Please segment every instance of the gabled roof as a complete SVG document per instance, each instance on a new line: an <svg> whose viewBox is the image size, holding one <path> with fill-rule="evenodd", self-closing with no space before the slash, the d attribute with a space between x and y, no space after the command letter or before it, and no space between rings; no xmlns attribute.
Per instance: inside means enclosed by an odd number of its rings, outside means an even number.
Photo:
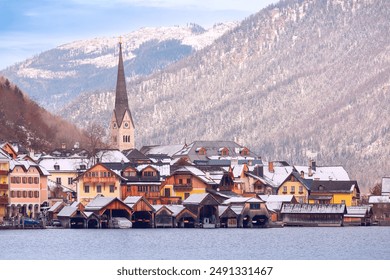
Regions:
<svg viewBox="0 0 390 280"><path fill-rule="evenodd" d="M18 160L14 159L10 161L10 170L13 171L16 166L20 166L21 167L26 171L28 171L30 167L34 167L37 168L37 169L41 175L46 176L50 176L51 174L42 166L32 161L28 160Z"/></svg>
<svg viewBox="0 0 390 280"><path fill-rule="evenodd" d="M142 201L144 203L152 210L150 211L155 211L154 207L149 203L147 199L146 199L142 196L128 196L123 202L127 205L134 210L136 204L137 204Z"/></svg>
<svg viewBox="0 0 390 280"><path fill-rule="evenodd" d="M175 154L182 149L183 149L184 145L182 144L175 144L171 145L161 145L147 146L143 146L140 150L140 152L146 155L165 155L171 157Z"/></svg>
<svg viewBox="0 0 390 280"><path fill-rule="evenodd" d="M345 204L288 204L284 203L282 206L281 211L282 214L292 213L307 214L342 214L346 213L346 208Z"/></svg>
<svg viewBox="0 0 390 280"><path fill-rule="evenodd" d="M183 173L190 173L198 178L202 181L207 184L212 185L219 184L211 178L210 175L205 172L194 166L184 166L182 167L181 167L175 171L174 171L172 175Z"/></svg>
<svg viewBox="0 0 390 280"><path fill-rule="evenodd" d="M39 164L42 166L46 169L52 172L74 172L82 170L82 167L86 168L88 164L88 160L85 158L71 158L73 157L66 158L44 157L40 160ZM59 167L59 170L55 169L55 165Z"/></svg>
<svg viewBox="0 0 390 280"><path fill-rule="evenodd" d="M101 150L96 153L95 158L98 158L100 163L120 163L123 161L124 163L128 163L129 161L129 159L120 151L116 149L108 149L104 150Z"/></svg>
<svg viewBox="0 0 390 280"><path fill-rule="evenodd" d="M312 186L313 180L309 179L302 178L298 172L294 171L293 171L279 186L279 188L286 182L290 180L291 176L292 176L299 182L308 190L310 190Z"/></svg>
<svg viewBox="0 0 390 280"><path fill-rule="evenodd" d="M76 207L69 206L65 206L57 215L57 217L71 217L77 212L78 208Z"/></svg>
<svg viewBox="0 0 390 280"><path fill-rule="evenodd" d="M220 204L219 203L211 194L207 193L202 193L200 194L191 194L188 198L184 200L182 204L185 205L198 205L203 203L204 201L209 200L214 201L212 202L216 205Z"/></svg>
<svg viewBox="0 0 390 280"><path fill-rule="evenodd" d="M300 175L302 171L305 179L324 180L343 180L345 181L350 180L349 176L347 172L344 168L343 166L317 166L316 165L315 170L311 169L312 175L313 176L309 176L309 167L307 166L301 166L295 165L294 167Z"/></svg>
<svg viewBox="0 0 390 280"><path fill-rule="evenodd" d="M359 188L357 182L358 181L322 181L314 180L311 189L311 193L316 192L321 192L342 193L352 193L355 187L360 194L360 192Z"/></svg>
<svg viewBox="0 0 390 280"><path fill-rule="evenodd" d="M85 211L93 211L100 210L105 207L118 198L114 197L108 197L98 196L93 200L88 203L85 207Z"/></svg>
<svg viewBox="0 0 390 280"><path fill-rule="evenodd" d="M151 161L147 156L138 150L134 148L133 149L125 150L121 152L132 162L141 160L144 161Z"/></svg>
<svg viewBox="0 0 390 280"><path fill-rule="evenodd" d="M58 211L61 207L65 205L65 204L66 203L59 201L55 203L52 207L48 209L48 212L54 212Z"/></svg>
<svg viewBox="0 0 390 280"><path fill-rule="evenodd" d="M223 205L237 204L254 203L260 203L264 202L264 201L258 198L250 197L246 197L238 196L236 197L232 197L228 199L223 202Z"/></svg>
<svg viewBox="0 0 390 280"><path fill-rule="evenodd" d="M364 206L347 206L347 213L343 216L348 217L358 217L363 218L369 214L370 214L371 210L371 206L367 205L362 205Z"/></svg>

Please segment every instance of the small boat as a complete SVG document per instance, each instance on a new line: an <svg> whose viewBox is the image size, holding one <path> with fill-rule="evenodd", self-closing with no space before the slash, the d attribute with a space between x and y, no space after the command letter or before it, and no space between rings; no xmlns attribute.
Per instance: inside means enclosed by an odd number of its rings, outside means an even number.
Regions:
<svg viewBox="0 0 390 280"><path fill-rule="evenodd" d="M24 226L39 226L40 224L41 223L37 220L35 220L31 218L24 218L23 221Z"/></svg>
<svg viewBox="0 0 390 280"><path fill-rule="evenodd" d="M209 218L204 218L203 221L202 227L207 229L216 228L216 224L215 223L211 223Z"/></svg>
<svg viewBox="0 0 390 280"><path fill-rule="evenodd" d="M132 226L132 222L129 220L123 217L116 217L112 218L113 222L113 226L114 228L118 228L122 229L131 228Z"/></svg>

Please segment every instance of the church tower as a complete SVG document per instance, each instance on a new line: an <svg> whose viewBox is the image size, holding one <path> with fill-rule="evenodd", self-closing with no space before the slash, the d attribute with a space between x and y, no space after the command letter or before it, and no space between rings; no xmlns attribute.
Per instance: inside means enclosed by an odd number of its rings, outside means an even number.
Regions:
<svg viewBox="0 0 390 280"><path fill-rule="evenodd" d="M134 136L135 128L133 120L128 104L128 99L126 87L126 83L124 69L122 54L122 44L123 43L119 42L119 58L116 89L115 103L115 107L112 116L109 131L110 129L110 139L112 148L118 149L121 151L135 148L135 141Z"/></svg>

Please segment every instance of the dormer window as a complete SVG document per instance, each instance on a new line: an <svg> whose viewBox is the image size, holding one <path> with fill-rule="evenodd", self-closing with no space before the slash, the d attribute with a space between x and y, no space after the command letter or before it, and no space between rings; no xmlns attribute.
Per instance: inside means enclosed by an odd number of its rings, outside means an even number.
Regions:
<svg viewBox="0 0 390 280"><path fill-rule="evenodd" d="M219 155L226 156L230 155L229 154L229 152L228 148L224 147L222 148L220 148L219 151Z"/></svg>
<svg viewBox="0 0 390 280"><path fill-rule="evenodd" d="M249 150L248 149L244 147L244 148L241 149L240 154L242 156L248 156L249 154Z"/></svg>
<svg viewBox="0 0 390 280"><path fill-rule="evenodd" d="M55 165L54 163L54 170L60 170L60 166L56 163Z"/></svg>
<svg viewBox="0 0 390 280"><path fill-rule="evenodd" d="M86 168L86 165L80 165L80 169L83 170L87 169Z"/></svg>
<svg viewBox="0 0 390 280"><path fill-rule="evenodd" d="M196 153L198 153L200 155L206 155L206 149L204 147L200 147L196 149Z"/></svg>

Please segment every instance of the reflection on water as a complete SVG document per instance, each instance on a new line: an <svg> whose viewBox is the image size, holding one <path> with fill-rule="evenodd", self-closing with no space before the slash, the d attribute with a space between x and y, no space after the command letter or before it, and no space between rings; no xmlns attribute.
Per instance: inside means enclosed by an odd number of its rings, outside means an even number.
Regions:
<svg viewBox="0 0 390 280"><path fill-rule="evenodd" d="M390 260L390 227L336 227L334 228L281 228L259 229L95 229L57 229L35 230L0 230L0 259L5 260L12 259L23 260L30 259L57 260L61 259L68 260L81 259L85 260L98 259L116 260L131 259L147 259L151 260L168 259L193 259L198 260L207 259L216 260L227 259L254 260L258 259L273 260L295 260L310 259L319 260L330 259L334 260L339 259L349 260L360 259L375 260L379 259Z"/></svg>

